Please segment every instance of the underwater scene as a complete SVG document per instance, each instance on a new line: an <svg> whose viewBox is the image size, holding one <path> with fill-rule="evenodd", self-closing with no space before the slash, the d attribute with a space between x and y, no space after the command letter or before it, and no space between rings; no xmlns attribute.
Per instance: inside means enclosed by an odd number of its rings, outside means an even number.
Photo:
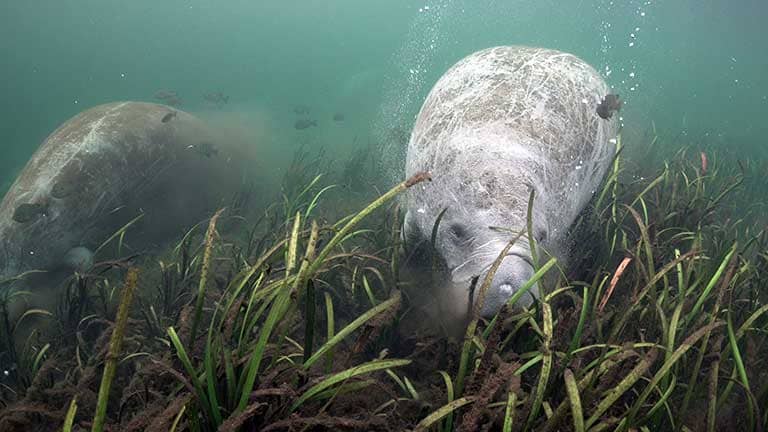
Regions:
<svg viewBox="0 0 768 432"><path fill-rule="evenodd" d="M768 63L764 26L768 16L766 1L469 0L51 1L5 1L0 7L0 198L0 432L35 431L507 431L760 431L768 429Z"/></svg>

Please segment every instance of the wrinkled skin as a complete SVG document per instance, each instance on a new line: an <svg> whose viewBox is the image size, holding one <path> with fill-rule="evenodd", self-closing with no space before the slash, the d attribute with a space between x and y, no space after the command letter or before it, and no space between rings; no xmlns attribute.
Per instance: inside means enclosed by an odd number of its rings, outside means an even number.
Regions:
<svg viewBox="0 0 768 432"><path fill-rule="evenodd" d="M533 224L534 237L543 249L567 259L566 240L569 228L600 186L615 152L618 116L605 121L596 114L596 107L608 91L608 86L594 69L573 55L547 49L513 46L485 49L464 58L443 75L428 95L417 118L409 143L406 161L406 177L420 171L430 171L434 181L410 189L406 198L406 215L403 230L407 248L426 250L439 212L447 208L437 231L435 249L447 269L446 284L433 294L462 304L453 305L454 314L465 312L470 281L478 276L480 287L489 268L515 234L526 228L529 196L534 189ZM534 273L528 239L524 235L510 250L493 278L480 314L490 318ZM518 301L520 305L529 306L539 291L535 286Z"/></svg>
<svg viewBox="0 0 768 432"><path fill-rule="evenodd" d="M140 252L180 235L189 227L205 218L228 198L239 184L239 172L223 153L212 158L196 150L198 146L217 142L203 123L191 115L163 105L133 102L120 102L98 106L82 112L63 124L46 139L20 174L0 204L0 280L30 270L54 271L72 261L67 252L79 247L93 251L113 233L140 214L145 214L127 235L126 242L133 250ZM161 121L172 110L177 115L165 124Z"/></svg>

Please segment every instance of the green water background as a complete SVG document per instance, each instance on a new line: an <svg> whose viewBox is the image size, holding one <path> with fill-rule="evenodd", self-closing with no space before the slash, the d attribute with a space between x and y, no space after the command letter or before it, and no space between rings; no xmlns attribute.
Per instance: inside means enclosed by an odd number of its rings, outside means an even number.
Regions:
<svg viewBox="0 0 768 432"><path fill-rule="evenodd" d="M697 143L749 158L765 158L768 104L768 55L763 28L768 17L768 2L763 0L587 1L237 0L219 1L79 0L7 0L0 5L0 195L4 193L36 148L58 125L87 107L118 100L152 100L159 89L175 89L185 102L181 108L222 123L248 143L276 176L297 147L304 144L343 154L355 146L383 140L393 128L408 129L430 87L449 66L472 51L495 45L520 44L544 46L572 52L598 68L626 101L622 114L627 132L639 136L654 123L660 132L689 138L668 145ZM301 131L294 129L294 105L307 105L320 126ZM230 96L230 103L219 110L206 106L201 94L218 90ZM390 145L387 160L395 174L404 149ZM336 111L345 114L345 122L331 121ZM630 145L645 145L639 139Z"/></svg>

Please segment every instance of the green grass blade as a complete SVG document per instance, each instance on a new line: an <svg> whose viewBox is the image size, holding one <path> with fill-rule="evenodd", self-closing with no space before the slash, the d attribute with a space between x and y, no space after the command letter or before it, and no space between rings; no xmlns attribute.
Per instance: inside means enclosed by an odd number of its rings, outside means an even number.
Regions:
<svg viewBox="0 0 768 432"><path fill-rule="evenodd" d="M173 327L168 327L168 334L172 344L176 350L177 356L181 362L186 372L188 377L197 393L198 403L207 414L212 418L213 414L210 410L210 405L202 383L182 343Z"/></svg>
<svg viewBox="0 0 768 432"><path fill-rule="evenodd" d="M386 203L407 189L423 181L431 179L427 173L419 173L396 186L366 207L349 220L334 236L320 252L317 257L309 267L307 273L309 278L315 274L324 263L330 253L347 235L359 222L372 212Z"/></svg>
<svg viewBox="0 0 768 432"><path fill-rule="evenodd" d="M332 298L328 292L325 292L324 295L326 310L326 340L330 340L334 337L335 333L334 311L333 302ZM333 349L327 352L326 357L326 362L325 369L326 373L329 373L332 367L333 359Z"/></svg>
<svg viewBox="0 0 768 432"><path fill-rule="evenodd" d="M74 421L75 416L78 408L77 403L77 396L74 396L71 401L68 408L62 428L62 432L71 432Z"/></svg>
<svg viewBox="0 0 768 432"><path fill-rule="evenodd" d="M120 352L128 321L128 314L138 282L138 268L130 268L127 273L119 305L115 324L113 332L110 338L109 349L105 361L104 371L99 389L95 416L93 420L92 432L100 432L103 430L106 418L106 413L111 385L115 375Z"/></svg>
<svg viewBox="0 0 768 432"><path fill-rule="evenodd" d="M542 366L537 385L535 389L535 395L528 419L526 423L525 430L529 430L535 421L544 398L553 362L553 356L551 346L553 328L551 306L545 301L541 302L544 339L541 344L540 350L542 351Z"/></svg>
<svg viewBox="0 0 768 432"><path fill-rule="evenodd" d="M451 377L444 371L439 371L439 373L443 379L444 383L446 387L446 395L447 399L446 403L451 403L454 399L454 394L453 383ZM449 432L453 430L453 413L449 413L445 419L442 430L445 432Z"/></svg>
<svg viewBox="0 0 768 432"><path fill-rule="evenodd" d="M94 256L98 255L99 252L111 242L111 241L125 233L127 229L144 217L144 213L140 213L140 214L126 224L104 241L94 252Z"/></svg>
<svg viewBox="0 0 768 432"><path fill-rule="evenodd" d="M316 207L318 203L320 197L327 191L338 186L336 185L329 185L320 190L314 197L310 203L305 211L304 216L304 220L308 220L312 212Z"/></svg>
<svg viewBox="0 0 768 432"><path fill-rule="evenodd" d="M579 392L577 384L573 374L570 369L565 369L564 374L565 385L572 412L574 427L574 432L584 432L584 421L583 414Z"/></svg>
<svg viewBox="0 0 768 432"><path fill-rule="evenodd" d="M317 384L311 387L296 400L291 406L290 411L292 412L319 393L338 383L345 381L353 377L378 371L407 365L412 362L409 360L374 360L335 374L323 380Z"/></svg>
<svg viewBox="0 0 768 432"><path fill-rule="evenodd" d="M657 350L651 350L645 357L641 359L633 369L602 399L590 418L586 422L585 427L589 429L593 426L610 407L639 380L648 369L652 366L657 354Z"/></svg>
<svg viewBox="0 0 768 432"><path fill-rule="evenodd" d="M315 313L316 309L315 289L314 284L311 279L307 285L305 304L305 330L304 334L305 338L303 353L304 356L303 361L307 361L313 352L314 346Z"/></svg>
<svg viewBox="0 0 768 432"><path fill-rule="evenodd" d="M729 263L737 248L737 244L735 242L730 250L723 259L720 265L715 273L712 277L707 285L701 293L694 306L687 316L687 322L693 322L704 302L708 298L709 294L723 274Z"/></svg>
<svg viewBox="0 0 768 432"><path fill-rule="evenodd" d="M206 346L204 358L204 366L206 381L208 396L213 417L214 426L218 428L223 421L217 393L217 379L216 366L213 359L216 354L216 349L213 338L216 319L216 313L213 315L206 340Z"/></svg>
<svg viewBox="0 0 768 432"><path fill-rule="evenodd" d="M401 300L401 295L399 291L395 291L392 297L386 301L369 310L357 318L323 344L303 365L307 370L310 367L327 352L331 350L348 335L364 324L375 316L387 310L395 305L399 305Z"/></svg>
<svg viewBox="0 0 768 432"><path fill-rule="evenodd" d="M745 366L737 342L732 323L730 310L727 317L727 331L729 343L732 353L732 355L741 383L748 392L751 391ZM748 402L747 407L750 420L751 430L755 430L754 407L753 408L751 398L747 398Z"/></svg>
<svg viewBox="0 0 768 432"><path fill-rule="evenodd" d="M207 232L206 237L202 268L199 282L195 308L190 333L189 345L193 347L197 334L197 330L201 317L207 284L208 274L210 270L210 265L217 220L225 209L219 209L210 220Z"/></svg>
<svg viewBox="0 0 768 432"><path fill-rule="evenodd" d="M670 357L655 374L653 378L640 395L628 413L628 425L632 425L637 413L647 398L662 378L666 376L679 359L695 344L704 336L709 334L715 329L723 325L724 323L716 321L701 328L686 338Z"/></svg>
<svg viewBox="0 0 768 432"><path fill-rule="evenodd" d="M515 412L516 410L517 394L511 390L508 394L508 396L505 408L505 413L503 427L502 432L511 432L514 425Z"/></svg>
<svg viewBox="0 0 768 432"><path fill-rule="evenodd" d="M271 305L270 312L263 326L260 331L257 343L253 350L247 367L244 371L245 375L238 405L236 410L240 412L246 408L254 385L267 343L275 327L282 318L289 307L290 297L291 291L283 288Z"/></svg>
<svg viewBox="0 0 768 432"><path fill-rule="evenodd" d="M420 421L413 430L413 432L425 432L443 418L451 414L458 409L475 401L475 397L462 397L444 405Z"/></svg>
<svg viewBox="0 0 768 432"><path fill-rule="evenodd" d="M179 412L175 417L170 429L169 432L174 432L176 431L181 420L186 410L186 405L183 405L179 411Z"/></svg>

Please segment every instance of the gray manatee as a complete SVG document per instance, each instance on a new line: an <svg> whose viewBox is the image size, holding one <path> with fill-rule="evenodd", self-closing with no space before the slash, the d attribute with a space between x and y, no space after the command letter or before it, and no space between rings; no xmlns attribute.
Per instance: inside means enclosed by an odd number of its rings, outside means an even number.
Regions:
<svg viewBox="0 0 768 432"><path fill-rule="evenodd" d="M12 185L0 204L0 280L30 270L53 270L91 266L93 257L88 255L114 232L139 215L144 215L126 237L127 243L137 249L145 249L181 235L188 228L206 217L229 198L240 182L240 173L230 157L220 151L212 132L204 123L192 115L164 105L135 102L120 102L96 106L77 115L64 123L45 140Z"/></svg>
<svg viewBox="0 0 768 432"><path fill-rule="evenodd" d="M408 146L406 161L406 177L420 171L430 171L434 182L410 189L405 199L407 209L403 230L406 245L429 243L437 216L447 207L437 233L435 248L449 272L446 287L436 294L455 316L466 312L470 280L479 275L478 289L492 264L515 234L526 227L528 202L532 187L535 192L533 215L535 241L550 253L566 258L569 228L600 186L615 153L618 116L605 120L597 115L596 108L610 88L590 65L573 55L555 50L520 46L503 46L481 50L459 61L440 78L428 95L417 117ZM501 264L487 292L481 313L485 317L492 316L534 273L528 239L523 236L512 248ZM539 291L535 286L518 303L528 307Z"/></svg>

